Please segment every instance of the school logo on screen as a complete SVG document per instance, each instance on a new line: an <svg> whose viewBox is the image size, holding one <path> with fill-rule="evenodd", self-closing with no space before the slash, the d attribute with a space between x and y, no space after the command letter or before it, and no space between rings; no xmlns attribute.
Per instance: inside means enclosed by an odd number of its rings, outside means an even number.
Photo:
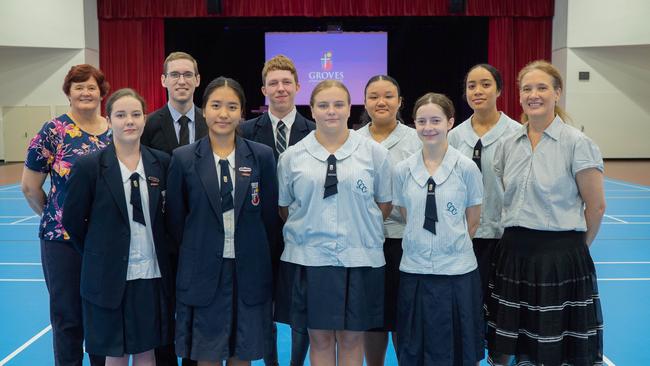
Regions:
<svg viewBox="0 0 650 366"><path fill-rule="evenodd" d="M321 58L321 67L323 71L328 71L332 70L333 65L332 60L332 55L331 51L326 51Z"/></svg>
<svg viewBox="0 0 650 366"><path fill-rule="evenodd" d="M334 67L333 62L333 55L331 51L324 51L321 55L320 59L321 71L311 71L308 73L309 81L316 83L328 79L343 80L344 76L343 72L333 71Z"/></svg>

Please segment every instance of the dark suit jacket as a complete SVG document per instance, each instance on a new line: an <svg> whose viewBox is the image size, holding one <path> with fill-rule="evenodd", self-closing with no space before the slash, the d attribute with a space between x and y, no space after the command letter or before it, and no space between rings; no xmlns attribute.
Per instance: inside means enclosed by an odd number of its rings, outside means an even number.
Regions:
<svg viewBox="0 0 650 366"><path fill-rule="evenodd" d="M174 241L180 245L178 273L176 285L177 300L191 306L205 306L212 302L218 287L224 248L224 228L218 177L209 136L194 143L176 149L173 154L168 177L167 222ZM234 234L238 293L246 304L258 304L272 299L272 272L271 253L275 251L278 214L278 193L275 161L272 152L267 146L237 137L235 157L235 230ZM253 188L258 187L257 193Z"/></svg>
<svg viewBox="0 0 650 366"><path fill-rule="evenodd" d="M126 281L130 244L130 227L122 178L114 145L110 144L106 149L78 158L72 169L72 174L67 184L68 194L64 202L64 210L63 223L75 247L82 252L81 285L81 296L88 301L103 307L115 309L121 304ZM169 271L169 257L168 250L170 245L163 216L166 184L166 175L170 157L167 154L141 145L141 153L148 186L149 208L155 249L166 295L171 295L171 277ZM153 183L150 178L158 178L157 184Z"/></svg>
<svg viewBox="0 0 650 366"><path fill-rule="evenodd" d="M277 161L278 155L275 145L275 141L271 121L268 112L254 118L246 121L240 124L239 129L241 136L247 139L262 143L272 148ZM303 117L300 113L296 113L295 121L292 125L288 143L290 147L309 134L313 130L317 127L314 122Z"/></svg>
<svg viewBox="0 0 650 366"><path fill-rule="evenodd" d="M165 152L171 155L172 151L179 146L178 139L173 124L173 120L167 104L166 105L152 113L148 116L141 140L142 144ZM201 109L195 106L195 119L194 123L195 129L195 142L207 135L207 126Z"/></svg>

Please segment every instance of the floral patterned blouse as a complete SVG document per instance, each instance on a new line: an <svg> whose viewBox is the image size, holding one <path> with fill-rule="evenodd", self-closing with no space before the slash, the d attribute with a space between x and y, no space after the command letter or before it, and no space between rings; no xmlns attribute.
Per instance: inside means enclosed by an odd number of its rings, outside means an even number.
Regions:
<svg viewBox="0 0 650 366"><path fill-rule="evenodd" d="M66 194L66 183L70 176L71 168L75 161L79 157L104 148L112 142L112 133L110 129L100 135L92 135L81 130L66 113L46 123L32 140L29 145L25 162L26 168L37 172L49 174L51 186L44 208L40 226L39 235L41 239L56 241L69 241L69 236L62 225L62 214L63 204Z"/></svg>

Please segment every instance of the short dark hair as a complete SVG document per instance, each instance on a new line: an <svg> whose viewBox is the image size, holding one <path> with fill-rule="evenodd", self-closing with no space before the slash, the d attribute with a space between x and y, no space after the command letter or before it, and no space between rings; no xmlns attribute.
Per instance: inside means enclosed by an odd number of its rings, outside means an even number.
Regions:
<svg viewBox="0 0 650 366"><path fill-rule="evenodd" d="M102 71L89 64L79 64L71 67L64 80L62 88L66 96L69 96L72 83L79 83L87 81L92 77L97 83L100 90L100 96L103 97L107 95L110 89L110 84L105 80L105 76Z"/></svg>

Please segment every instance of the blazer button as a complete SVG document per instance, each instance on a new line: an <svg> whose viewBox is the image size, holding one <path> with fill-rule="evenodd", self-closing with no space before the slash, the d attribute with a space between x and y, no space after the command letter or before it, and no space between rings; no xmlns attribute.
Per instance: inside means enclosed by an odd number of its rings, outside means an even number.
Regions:
<svg viewBox="0 0 650 366"><path fill-rule="evenodd" d="M127 261L128 260L127 256L123 256L122 259L123 261Z"/></svg>

